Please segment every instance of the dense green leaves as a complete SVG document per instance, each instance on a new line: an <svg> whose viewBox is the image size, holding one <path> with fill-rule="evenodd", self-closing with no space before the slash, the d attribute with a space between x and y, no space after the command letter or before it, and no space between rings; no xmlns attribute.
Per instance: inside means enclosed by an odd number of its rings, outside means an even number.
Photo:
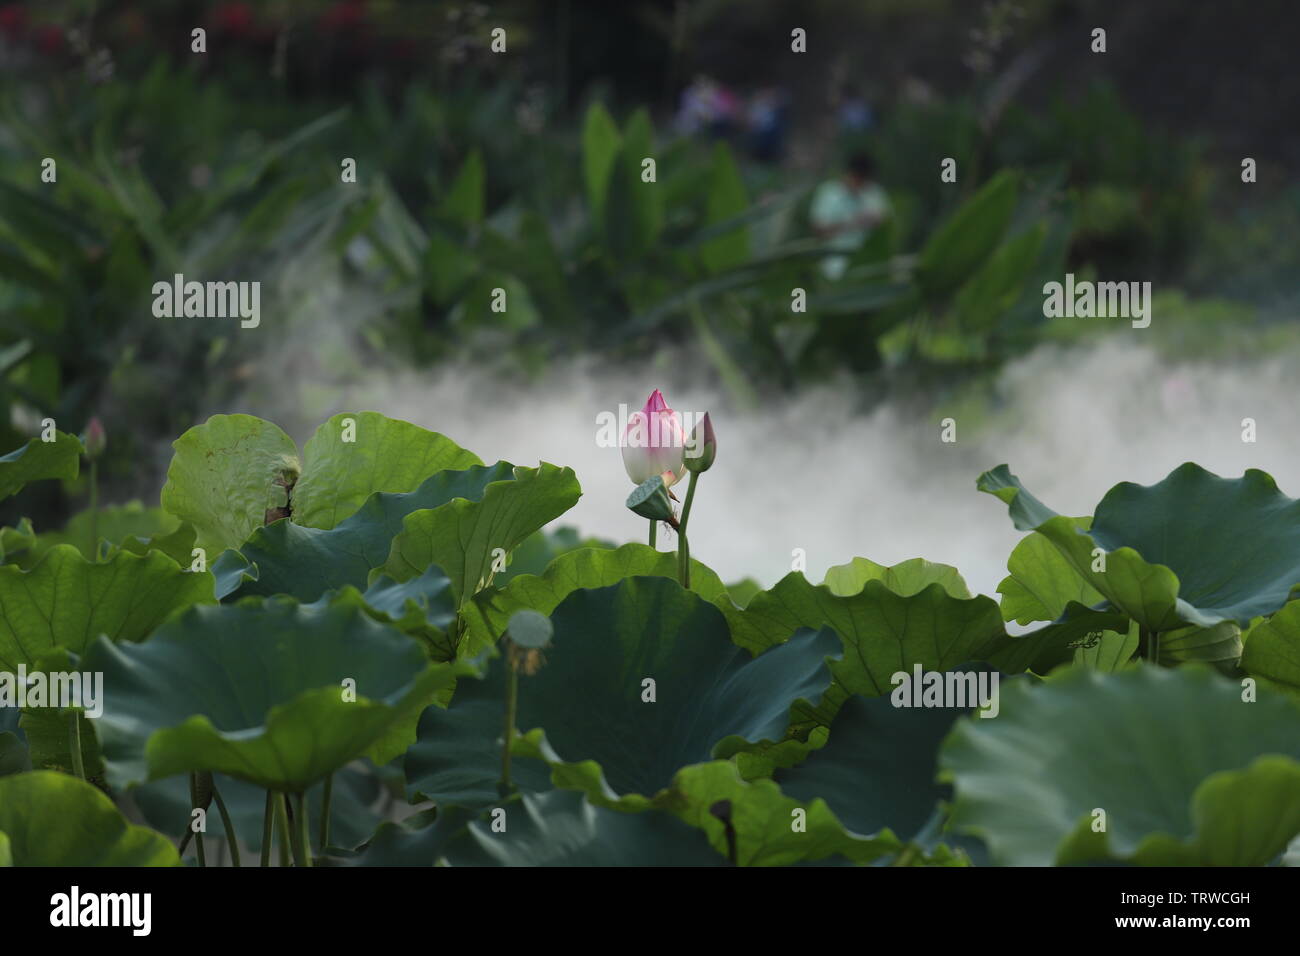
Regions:
<svg viewBox="0 0 1300 956"><path fill-rule="evenodd" d="M303 607L287 601L196 608L158 630L146 644L122 647L100 640L85 658L84 667L104 672L105 710L97 725L110 781L120 787L194 770L216 771L279 791L299 792L360 755L371 753L381 764L402 751L411 740L386 736L410 720L465 669L456 665L430 664L416 643L392 628L370 619L358 601L342 600Z"/></svg>
<svg viewBox="0 0 1300 956"><path fill-rule="evenodd" d="M799 572L792 572L770 590L754 596L743 610L723 604L736 643L757 650L777 644L799 628L831 627L844 643L844 658L833 666L837 683L849 692L876 696L890 692L890 675L920 665L923 669L943 671L969 661L989 660L1007 641L997 605L984 596L966 599L951 596L941 581L943 573L922 589L907 596L893 592L881 579L866 580L860 592L841 597L826 586L813 586Z"/></svg>
<svg viewBox="0 0 1300 956"><path fill-rule="evenodd" d="M265 789L307 794L311 820L319 822L326 778L334 779L330 846L315 849L329 865L680 865L1023 864L1260 865L1276 861L1300 830L1300 601L1286 604L1300 576L1300 508L1259 471L1229 481L1187 464L1153 487L1116 485L1088 519L1056 516L1001 466L980 477L979 488L1002 499L1026 536L1010 556L1000 604L971 593L956 568L916 559L887 567L860 557L830 569L820 586L793 572L767 591L750 581L729 590L709 568L693 560L690 591L679 586L675 554L543 530L582 493L570 468L486 465L442 435L372 413L341 413L319 428L302 455L276 426L248 416L217 416L178 439L160 511L136 505L78 516L61 531L38 536L27 522L0 533L0 667L103 673L103 716L78 720L85 772L171 836L188 819L188 773L213 773L247 847L259 847ZM124 821L97 790L74 778L68 709L30 707L0 723L0 862L178 862L169 841ZM613 257L639 257L660 226L658 207L644 206L632 157L651 150L652 132L644 117L613 135L590 113L588 172L600 185ZM1021 278L995 249L1002 230L978 229L961 211L949 231L975 277L965 288L1008 297ZM483 163L469 157L439 228L477 228L482 216ZM903 706L898 674L945 673L944 687L965 697ZM379 829L385 791L438 809ZM87 821L87 831L36 846L33 835L52 827L51 806ZM502 751L511 672L519 684L507 780ZM708 253L724 257L744 232L723 216ZM194 545L207 549L207 571L189 570ZM1041 625L1013 638L1003 620ZM984 717L959 714L994 697Z"/></svg>
<svg viewBox="0 0 1300 956"><path fill-rule="evenodd" d="M779 770L773 775L784 793L804 801L823 797L838 819L855 832L872 833L888 828L905 839L912 839L930 820L947 789L936 782L938 747L957 719L969 708L941 707L899 707L888 697L865 698L856 695L844 703L831 726L827 746L811 752L803 762L792 768ZM990 676L988 672L971 674L977 681L982 675L987 690ZM972 694L968 704L976 705L980 695Z"/></svg>
<svg viewBox="0 0 1300 956"><path fill-rule="evenodd" d="M401 532L394 540L383 570L399 582L421 574L431 565L438 565L451 580L457 607L463 606L474 593L491 582L495 566L504 566L504 557L528 536L573 506L582 492L572 470L542 462L539 468L514 468L512 478L493 482L485 487L480 500L455 499L438 508L415 512L406 518Z"/></svg>
<svg viewBox="0 0 1300 956"><path fill-rule="evenodd" d="M388 560L394 538L402 531L404 518L417 511L437 508L453 500L479 501L490 483L513 480L513 467L500 461L491 467L475 465L463 470L445 470L432 475L410 493L373 493L357 512L330 529L303 527L295 521L279 521L254 531L241 550L244 556L257 567L257 579L242 586L239 594L288 594L302 601L313 601L328 590L350 585L364 590L372 571Z"/></svg>
<svg viewBox="0 0 1300 956"><path fill-rule="evenodd" d="M675 778L672 789L660 797L658 804L674 810L682 819L706 831L715 850L742 866L774 866L821 860L838 855L863 864L898 851L902 845L888 829L873 836L853 832L845 828L821 798L802 800L785 795L773 780L743 781L734 764L722 760L684 768Z"/></svg>
<svg viewBox="0 0 1300 956"><path fill-rule="evenodd" d="M652 575L676 579L679 567L674 553L660 551L638 543L630 543L615 549L582 548L560 555L539 575L521 575L513 578L501 589L490 588L480 592L464 609L470 647L480 647L489 644L501 635L511 615L518 610L530 608L548 615L569 594L576 590L607 587L628 577ZM691 590L710 602L720 600L725 592L722 582L712 570L692 559Z"/></svg>
<svg viewBox="0 0 1300 956"><path fill-rule="evenodd" d="M520 680L517 726L524 731L541 729L516 746L518 753L552 764L559 785L584 790L596 801L643 807L648 797L669 786L678 768L783 740L792 721L791 711L801 699L815 704L831 682L826 658L838 652L838 643L831 634L806 632L755 658L730 641L724 617L711 605L663 577L632 577L613 587L574 591L551 614L554 633L540 670ZM431 799L478 803L492 800L500 768L489 756L501 734L504 678L499 673L486 682L462 681L448 709L429 708L421 718L418 743L406 754L407 775L413 789ZM531 760L523 760L524 786L540 788L545 778Z"/></svg>
<svg viewBox="0 0 1300 956"><path fill-rule="evenodd" d="M1145 630L1160 632L1193 623L1204 628L1229 619L1245 627L1252 618L1273 613L1285 604L1300 575L1300 503L1281 494L1270 475L1251 469L1240 479L1223 479L1189 462L1149 488L1124 482L1111 489L1098 505L1089 530L1056 514L1030 495L1004 465L982 475L977 486L1007 502L1012 519L1020 530L1035 530L1050 540L1077 574Z"/></svg>
<svg viewBox="0 0 1300 956"><path fill-rule="evenodd" d="M1015 175L1007 170L994 176L941 227L933 234L921 253L916 272L917 280L928 295L937 297L953 290L969 277L991 254L1008 226L1016 204L1017 184Z"/></svg>
<svg viewBox="0 0 1300 956"><path fill-rule="evenodd" d="M944 746L939 763L957 791L952 817L955 828L984 838L998 864L1041 865L1108 859L1171 864L1174 856L1235 856L1235 863L1267 864L1300 829L1294 760L1300 757L1300 709L1283 695L1261 692L1259 700L1249 700L1241 685L1199 668L1160 669L1142 666L1110 675L1077 668L1038 686L1019 680L1003 688L999 718L962 720ZM1238 833L1235 851L1224 853L1224 832ZM1261 786L1258 798L1238 799L1255 781ZM1286 756L1289 767L1274 761L1254 763L1266 755ZM1248 771L1249 778L1219 776L1225 772ZM1105 832L1093 830L1104 811Z"/></svg>

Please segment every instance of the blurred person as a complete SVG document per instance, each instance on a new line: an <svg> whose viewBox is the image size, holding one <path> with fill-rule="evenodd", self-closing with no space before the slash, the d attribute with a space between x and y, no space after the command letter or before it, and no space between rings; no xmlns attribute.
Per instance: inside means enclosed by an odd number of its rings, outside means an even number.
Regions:
<svg viewBox="0 0 1300 956"><path fill-rule="evenodd" d="M750 140L750 150L753 157L760 162L777 162L783 157L788 126L788 96L783 90L768 87L758 90L750 100L747 117Z"/></svg>
<svg viewBox="0 0 1300 956"><path fill-rule="evenodd" d="M810 224L817 236L826 240L830 246L845 253L824 259L821 264L822 272L832 280L839 279L847 268L850 254L859 248L875 228L889 217L891 209L887 194L876 180L875 164L871 156L864 152L856 152L850 155L844 171L840 176L822 183L813 194L809 211Z"/></svg>
<svg viewBox="0 0 1300 956"><path fill-rule="evenodd" d="M842 92L837 113L838 124L842 135L855 136L869 132L875 124L874 112L865 97L854 87L846 86Z"/></svg>

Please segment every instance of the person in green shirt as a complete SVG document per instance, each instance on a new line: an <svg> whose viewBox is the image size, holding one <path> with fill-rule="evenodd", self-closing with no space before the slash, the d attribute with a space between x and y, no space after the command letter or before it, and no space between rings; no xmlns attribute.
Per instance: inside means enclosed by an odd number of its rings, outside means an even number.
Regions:
<svg viewBox="0 0 1300 956"><path fill-rule="evenodd" d="M867 153L858 152L850 156L844 173L839 177L823 183L814 192L809 210L810 222L816 234L834 248L849 253L859 248L869 235L890 214L890 204L884 189L876 182L874 161ZM849 255L835 255L822 260L821 268L829 279L839 279L848 267Z"/></svg>

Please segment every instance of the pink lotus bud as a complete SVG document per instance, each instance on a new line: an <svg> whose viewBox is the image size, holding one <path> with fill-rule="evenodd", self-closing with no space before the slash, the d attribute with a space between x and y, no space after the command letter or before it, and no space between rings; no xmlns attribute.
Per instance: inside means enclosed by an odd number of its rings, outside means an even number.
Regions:
<svg viewBox="0 0 1300 956"><path fill-rule="evenodd" d="M623 436L622 451L625 467L631 480L638 485L657 475L663 475L667 487L680 480L685 471L683 463L685 438L678 414L668 407L660 391L656 389L649 397L644 408L630 415L627 429Z"/></svg>
<svg viewBox="0 0 1300 956"><path fill-rule="evenodd" d="M87 425L83 441L86 456L90 459L98 458L106 448L106 431L97 416L91 418Z"/></svg>
<svg viewBox="0 0 1300 956"><path fill-rule="evenodd" d="M709 414L705 413L701 421L693 430L685 458L685 465L688 470L697 473L703 473L711 467L716 457L716 451L717 445Z"/></svg>

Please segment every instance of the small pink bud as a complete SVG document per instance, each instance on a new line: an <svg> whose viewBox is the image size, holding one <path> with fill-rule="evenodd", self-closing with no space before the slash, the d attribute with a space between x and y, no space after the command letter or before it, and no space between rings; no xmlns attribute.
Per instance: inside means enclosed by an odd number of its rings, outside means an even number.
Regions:
<svg viewBox="0 0 1300 956"><path fill-rule="evenodd" d="M90 459L96 459L102 454L106 447L106 432L98 416L91 418L87 426L83 441L86 457Z"/></svg>
<svg viewBox="0 0 1300 956"><path fill-rule="evenodd" d="M666 487L680 480L685 471L683 461L685 438L679 416L666 403L660 391L656 389L649 397L643 409L631 414L622 440L622 451L625 467L630 478L637 485L657 475L664 475Z"/></svg>

